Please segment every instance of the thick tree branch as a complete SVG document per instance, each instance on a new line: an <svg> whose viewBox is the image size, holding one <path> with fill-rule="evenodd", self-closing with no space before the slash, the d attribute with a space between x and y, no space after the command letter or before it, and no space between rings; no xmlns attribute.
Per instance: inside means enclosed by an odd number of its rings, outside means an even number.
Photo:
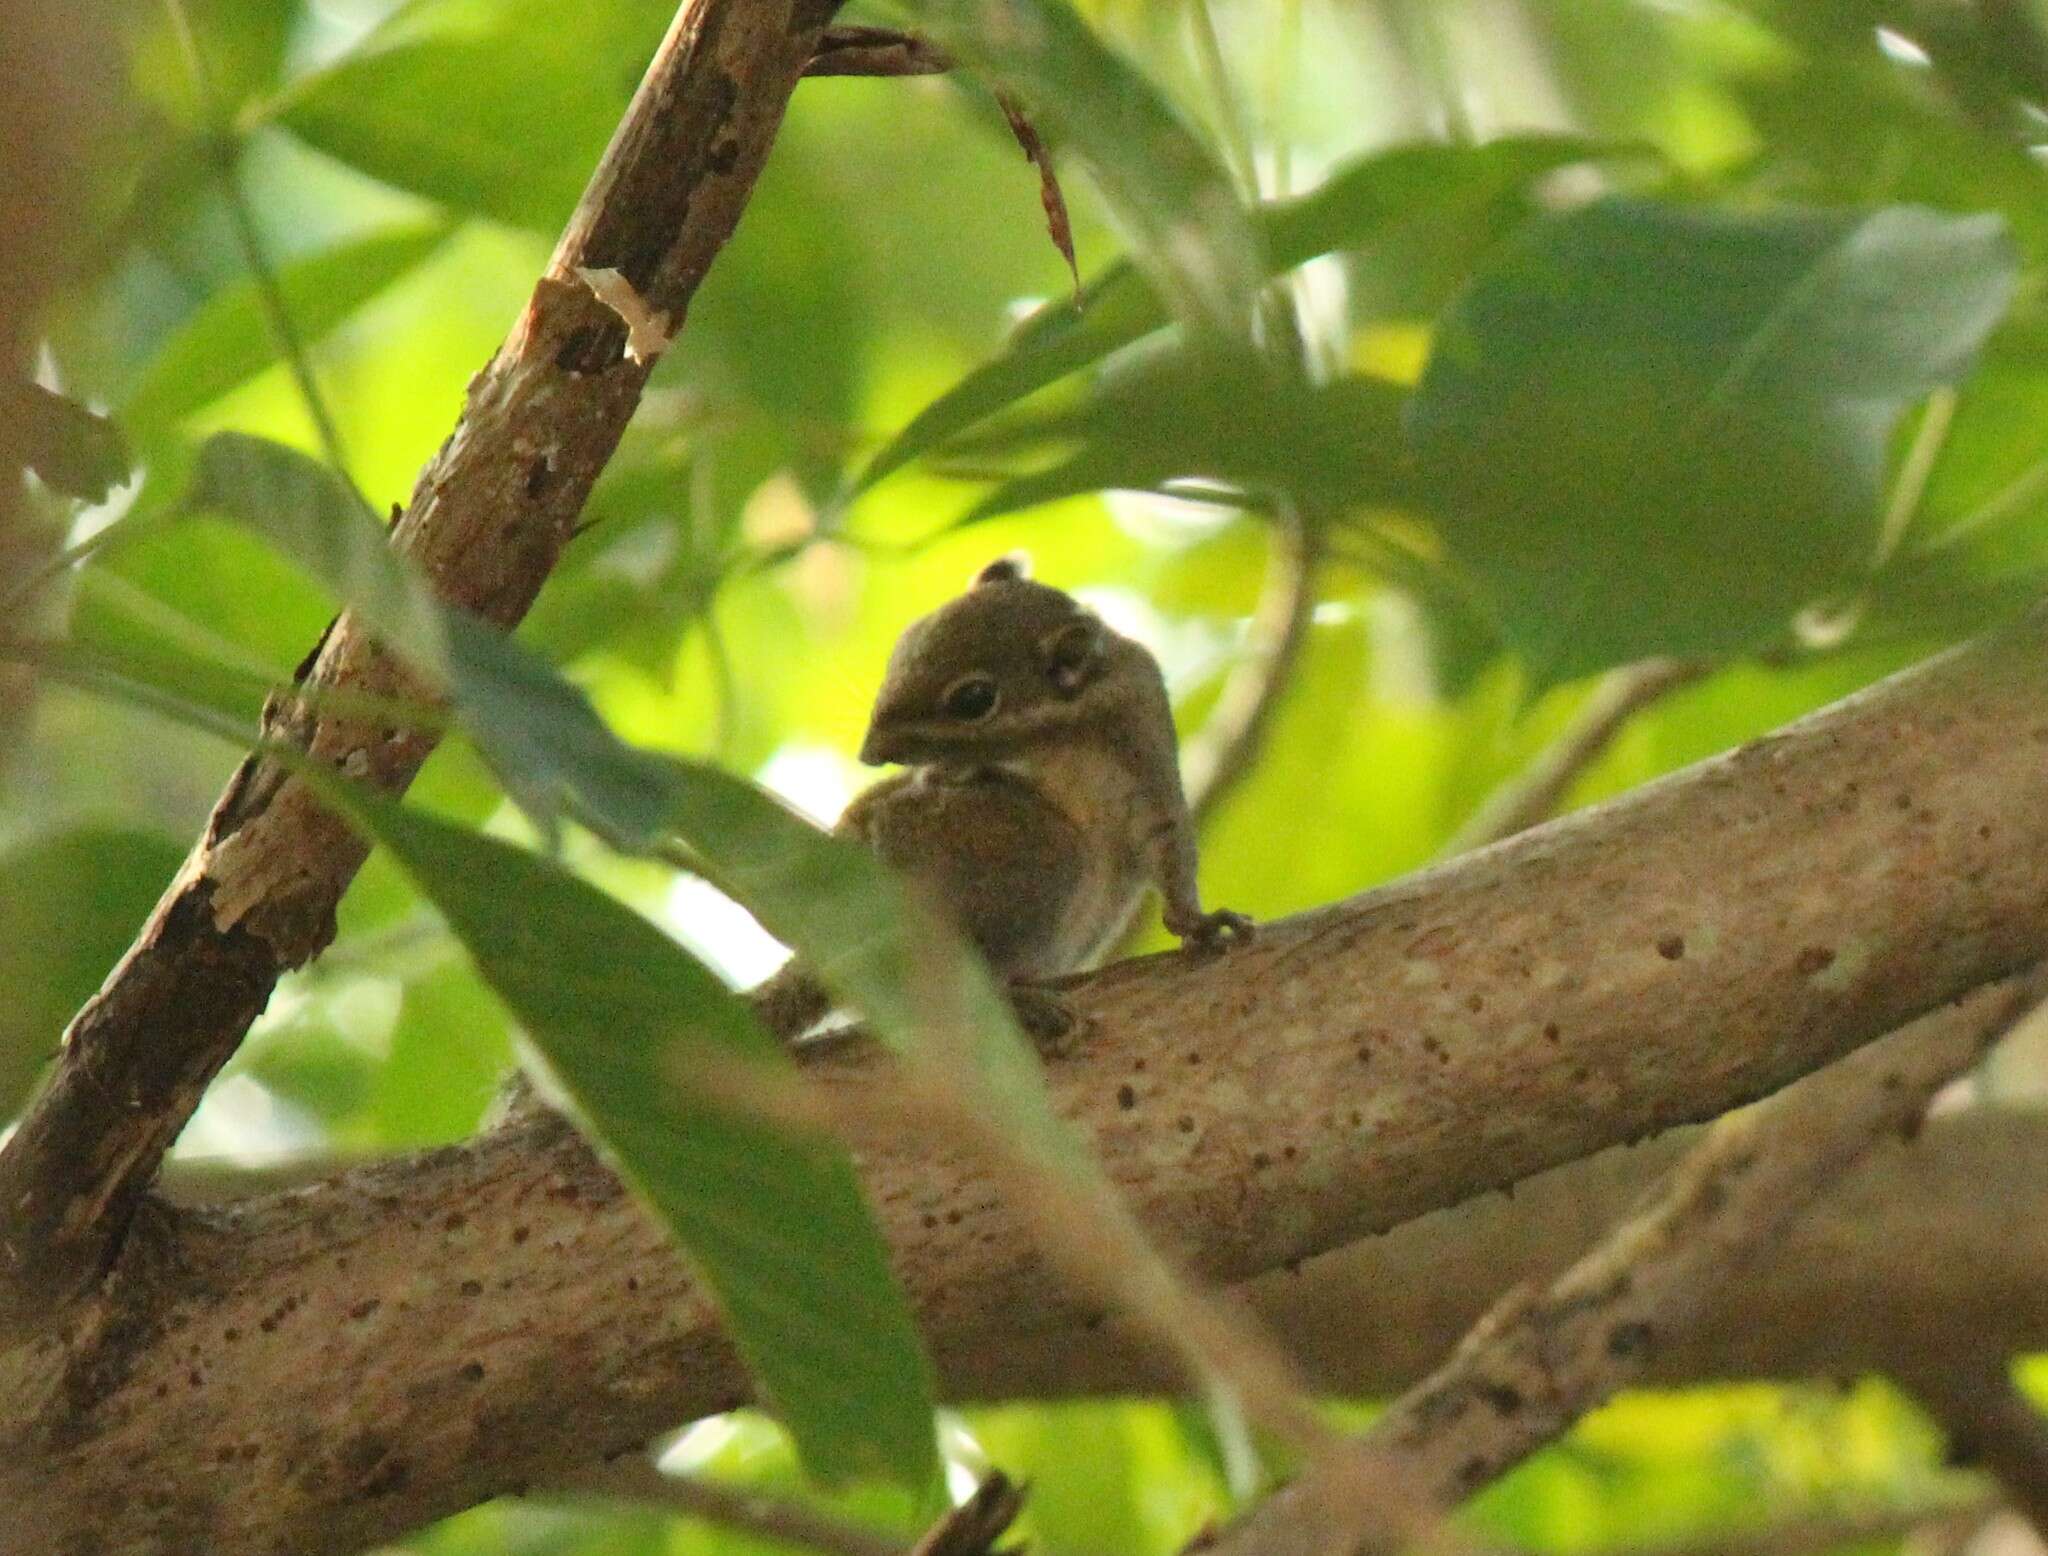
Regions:
<svg viewBox="0 0 2048 1556"><path fill-rule="evenodd" d="M1903 676L1743 750L1416 878L1286 921L1224 957L1165 956L1111 967L1069 991L1090 1033L1048 1078L1143 1221L1180 1261L1214 1281L1246 1279L1594 1151L1749 1101L1956 997L2048 955L2048 611ZM252 1203L185 1211L152 1204L100 1297L73 1322L0 1360L0 1549L14 1518L54 1551L344 1552L745 1398L745 1382L706 1304L651 1225L565 1126L546 1121ZM1095 1315L1052 1275L997 1186L927 1140L863 1141L863 1171L942 1370L959 1392L1136 1377L1147 1353L1088 1328ZM1889 1315L1930 1277L1956 1317L1991 1335L2043 1319L2043 1287L1999 1287L1976 1258L1968 1291L1929 1252L1947 1234L1930 1222L1884 1251L1910 1246L1916 1271L1858 1298ZM1829 1248L1819 1326L1785 1293L1769 1325L1703 1330L1733 1359L1785 1364L1802 1336L1812 1356L1861 1357L1838 1283L1851 1251ZM1449 1279L1439 1262L1436 1286L1404 1311L1398 1269L1346 1288L1334 1321L1396 1347L1411 1322L1440 1346L1457 1334L1429 1318L1498 1286L1494 1265ZM892 1086L888 1063L858 1044L812 1060L827 1085ZM2022 1260L2027 1217L2006 1208L1994 1263ZM1950 1312L1915 1310L1914 1344L1939 1345ZM1956 1189L1951 1213L1991 1180L2010 1198L2036 1168ZM1912 1209L1897 1189L1864 1212L1878 1224ZM1319 1364L1312 1334L1280 1325Z"/></svg>
<svg viewBox="0 0 2048 1556"><path fill-rule="evenodd" d="M679 320L712 260L735 226L796 82L811 60L835 0L693 0L680 12L519 321L472 389L457 429L422 475L392 539L445 597L502 626L523 616L572 533L584 500L633 413L652 364L625 356L622 325L578 277L583 270L616 270L652 308ZM32 1331L108 1266L161 1159L210 1081L265 1005L280 973L314 956L332 938L335 906L367 852L359 837L276 764L251 759L234 776L203 836L128 954L73 1024L51 1083L0 1154L0 1341ZM432 736L310 713L303 702L281 698L265 713L266 734L388 790L403 790L432 749ZM399 698L424 693L348 614L334 625L307 666L307 685Z"/></svg>
<svg viewBox="0 0 2048 1556"><path fill-rule="evenodd" d="M1720 1286L1774 1245L1802 1211L1881 1135L1914 1128L1936 1091L1966 1069L2040 997L2041 979L2030 975L1987 987L1839 1061L1752 1108L1721 1119L1643 1206L1545 1289L1517 1288L1487 1313L1444 1364L1396 1401L1360 1438L1360 1447L1408 1474L1447 1510L1567 1430L1584 1412L1647 1375L1649 1356L1664 1338L1689 1328ZM1390 1531L1361 1523L1313 1466L1296 1484L1270 1497L1204 1550L1225 1554L1386 1549ZM1995 1401L1991 1391L1972 1387L1964 1398Z"/></svg>

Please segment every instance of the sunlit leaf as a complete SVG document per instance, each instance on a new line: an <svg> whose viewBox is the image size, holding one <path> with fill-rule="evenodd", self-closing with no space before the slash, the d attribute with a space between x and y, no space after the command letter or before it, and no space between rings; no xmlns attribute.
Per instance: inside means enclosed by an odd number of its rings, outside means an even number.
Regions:
<svg viewBox="0 0 2048 1556"><path fill-rule="evenodd" d="M969 522L1101 489L1155 490L1171 481L1200 479L1256 495L1284 495L1331 505L1400 503L1407 496L1400 419L1406 391L1382 380L1351 375L1326 384L1308 384L1241 358L1232 369L1169 343L1165 349L1139 351L1106 373L1078 410L992 425L967 446L969 460L1000 454L1006 463L1046 450L1072 449L1062 458L1003 481L969 510Z"/></svg>
<svg viewBox="0 0 2048 1556"><path fill-rule="evenodd" d="M509 0L493 5L444 3L411 9L338 61L300 84L270 110L277 121L322 150L379 179L458 209L552 232L573 208L674 8L632 0L589 0L569 8L544 0Z"/></svg>
<svg viewBox="0 0 2048 1556"><path fill-rule="evenodd" d="M54 1055L66 1025L124 949L183 855L181 849L161 835L90 825L17 845L0 854L0 985L10 992L0 1004L0 1120L12 1116L43 1062Z"/></svg>
<svg viewBox="0 0 2048 1556"><path fill-rule="evenodd" d="M1445 319L1408 423L1423 478L1435 488L1447 547L1484 589L1510 640L1538 679L1572 676L1648 655L1739 653L1780 636L1797 610L1845 584L1872 558L1888 435L1909 398L1961 376L2013 291L2014 259L1996 218L1950 218L1915 209L1737 215L1612 199L1548 222L1478 278Z"/></svg>
<svg viewBox="0 0 2048 1556"><path fill-rule="evenodd" d="M145 438L225 394L276 360L279 348L253 279L216 295L157 349L139 382L120 408L123 418ZM431 254L450 230L442 223L418 222L373 233L280 268L277 279L284 303L301 338L315 341Z"/></svg>
<svg viewBox="0 0 2048 1556"><path fill-rule="evenodd" d="M1063 0L914 0L905 8L949 50L1010 92L1053 147L1082 157L1131 245L1132 258L1182 321L1226 344L1241 341L1248 330L1260 269L1256 232L1217 157L1179 118L1142 73L1103 43Z"/></svg>
<svg viewBox="0 0 2048 1556"><path fill-rule="evenodd" d="M1611 149L1573 137L1538 136L1504 140L1477 147L1426 144L1400 147L1347 166L1306 196L1262 206L1256 213L1266 274L1279 274L1321 254L1359 249L1388 234L1466 215L1478 236L1491 236L1480 216L1523 192L1533 180L1566 165L1611 153ZM1077 307L1062 299L1044 305L1017 329L1001 352L925 408L867 464L849 490L854 496L956 434L1169 323L1168 312L1129 261L1118 261L1087 285Z"/></svg>

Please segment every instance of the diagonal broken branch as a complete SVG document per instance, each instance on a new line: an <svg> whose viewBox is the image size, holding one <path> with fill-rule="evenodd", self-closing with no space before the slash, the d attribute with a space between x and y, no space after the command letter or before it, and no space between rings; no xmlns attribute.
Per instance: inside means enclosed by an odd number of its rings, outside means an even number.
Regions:
<svg viewBox="0 0 2048 1556"><path fill-rule="evenodd" d="M677 319L738 220L797 81L812 60L836 0L691 0L677 16L524 311L490 365L473 382L459 426L421 476L392 540L449 600L502 626L523 616L571 535L583 503L637 405L651 365L627 357L625 326L576 276L582 270L613 270L652 311ZM335 906L367 853L363 842L279 765L251 758L233 777L202 837L128 954L73 1023L51 1082L0 1153L0 1201L10 1212L0 1243L0 1343L34 1334L110 1266L166 1150L287 969L305 963L332 939ZM404 790L433 747L431 735L313 713L305 702L283 697L266 710L265 734L390 791ZM403 698L423 693L350 614L342 616L308 663L307 685Z"/></svg>

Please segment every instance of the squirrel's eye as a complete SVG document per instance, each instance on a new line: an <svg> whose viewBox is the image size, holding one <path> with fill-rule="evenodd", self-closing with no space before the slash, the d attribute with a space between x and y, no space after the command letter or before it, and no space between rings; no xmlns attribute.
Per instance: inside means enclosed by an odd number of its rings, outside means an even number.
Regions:
<svg viewBox="0 0 2048 1556"><path fill-rule="evenodd" d="M948 718L965 722L979 721L993 712L999 699L998 687L992 678L981 675L966 677L949 689L942 700L942 710Z"/></svg>

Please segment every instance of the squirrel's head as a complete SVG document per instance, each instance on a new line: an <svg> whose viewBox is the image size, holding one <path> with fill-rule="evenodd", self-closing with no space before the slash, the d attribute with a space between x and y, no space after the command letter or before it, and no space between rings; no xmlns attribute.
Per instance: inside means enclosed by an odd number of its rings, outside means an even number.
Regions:
<svg viewBox="0 0 2048 1556"><path fill-rule="evenodd" d="M1102 713L1120 663L1140 646L1116 634L1064 591L1033 581L1021 556L996 559L977 575L967 592L907 628L893 649L859 757L868 764L1000 759L1088 724Z"/></svg>

